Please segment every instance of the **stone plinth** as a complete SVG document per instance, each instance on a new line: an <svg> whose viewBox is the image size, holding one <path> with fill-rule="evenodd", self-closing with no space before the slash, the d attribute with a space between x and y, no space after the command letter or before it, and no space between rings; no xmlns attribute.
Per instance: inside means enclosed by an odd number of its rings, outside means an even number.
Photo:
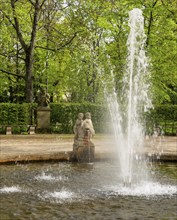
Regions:
<svg viewBox="0 0 177 220"><path fill-rule="evenodd" d="M84 162L92 162L94 161L95 147L93 143L90 139L89 136L89 132L87 132L83 138L81 138L73 144L73 152L71 156L71 161Z"/></svg>
<svg viewBox="0 0 177 220"><path fill-rule="evenodd" d="M91 144L90 142L90 145L81 146L77 147L77 148L74 152L74 159L78 162L94 162L94 159L95 147L92 142Z"/></svg>
<svg viewBox="0 0 177 220"><path fill-rule="evenodd" d="M50 115L51 111L50 107L46 106L48 107L38 107L37 110L37 129L46 129L50 127Z"/></svg>

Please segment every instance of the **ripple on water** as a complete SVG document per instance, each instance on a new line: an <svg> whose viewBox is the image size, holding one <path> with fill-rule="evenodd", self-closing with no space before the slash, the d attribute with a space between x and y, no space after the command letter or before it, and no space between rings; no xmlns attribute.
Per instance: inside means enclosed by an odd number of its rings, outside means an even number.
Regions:
<svg viewBox="0 0 177 220"><path fill-rule="evenodd" d="M177 194L177 186L173 185L164 185L157 182L142 182L144 183L137 184L130 187L127 187L122 185L106 186L105 189L106 190L110 189L107 195L111 195L134 196L144 196L148 197L161 196L172 196L176 194Z"/></svg>
<svg viewBox="0 0 177 220"><path fill-rule="evenodd" d="M67 178L62 176L58 176L56 177L49 174L46 174L44 171L42 174L35 177L35 179L40 181L44 180L47 181L63 181L67 180Z"/></svg>
<svg viewBox="0 0 177 220"><path fill-rule="evenodd" d="M0 193L13 193L22 192L22 189L18 186L13 186L9 187L5 186L4 187L0 189Z"/></svg>
<svg viewBox="0 0 177 220"><path fill-rule="evenodd" d="M38 194L39 197L43 200L49 200L50 202L61 203L68 202L72 202L74 198L75 199L80 197L75 193L71 191L64 189L60 190L62 191L58 191L50 192L46 191L41 194Z"/></svg>

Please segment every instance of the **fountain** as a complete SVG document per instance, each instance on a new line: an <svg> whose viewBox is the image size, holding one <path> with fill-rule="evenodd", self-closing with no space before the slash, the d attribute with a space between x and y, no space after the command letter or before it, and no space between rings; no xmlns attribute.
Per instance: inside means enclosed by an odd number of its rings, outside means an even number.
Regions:
<svg viewBox="0 0 177 220"><path fill-rule="evenodd" d="M131 31L127 44L129 49L128 64L127 71L125 75L123 92L121 93L122 99L119 100L114 89L108 97L108 101L113 124L116 144L118 150L119 164L115 160L90 163L54 163L18 164L14 166L4 165L1 166L0 185L1 207L0 205L0 219L11 219L16 220L31 219L35 220L42 219L84 219L92 220L101 219L105 220L110 219L121 219L125 220L132 219L176 219L176 197L177 193L176 180L177 166L174 164L153 164L153 166L148 166L139 151L143 144L143 124L139 113L146 110L151 104L148 95L148 84L144 82L148 80L147 69L147 61L143 47L145 38L142 25L143 21L142 12L135 8L130 14L130 22ZM78 151L84 140L82 135L80 140L80 133L76 133L75 142L73 147ZM82 122L82 113L79 118Z"/></svg>
<svg viewBox="0 0 177 220"><path fill-rule="evenodd" d="M133 180L133 176L136 172L136 177L140 182L141 171L143 171L143 176L146 176L143 169L138 169L144 167L142 158L139 159L138 150L143 146L144 130L143 124L142 117L143 112L147 110L151 105L151 101L149 97L149 82L148 84L149 77L147 69L148 68L148 64L144 49L146 37L144 31L144 21L141 9L135 9L129 12L129 21L130 31L127 42L128 53L127 62L127 67L125 75L123 79L123 87L121 91L119 91L119 95L118 97L113 86L112 92L106 92L106 96L114 130L115 139L118 149L118 153L121 170L122 177L125 185L131 185ZM137 166L137 165L137 161L142 164ZM114 83L113 79L111 83Z"/></svg>

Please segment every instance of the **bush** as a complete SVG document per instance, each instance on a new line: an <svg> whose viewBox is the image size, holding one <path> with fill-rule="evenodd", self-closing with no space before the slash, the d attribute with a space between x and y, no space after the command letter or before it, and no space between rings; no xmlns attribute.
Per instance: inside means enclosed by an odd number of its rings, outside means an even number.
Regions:
<svg viewBox="0 0 177 220"><path fill-rule="evenodd" d="M103 105L99 105L91 103L50 103L51 113L51 126L48 130L42 131L38 130L38 132L66 133L73 133L73 127L77 118L78 113L81 112L85 113L90 112L92 116L93 125L96 133L109 133L110 129L108 121L109 116L108 112L107 107ZM146 125L146 132L152 135L154 127L161 127L166 135L175 135L177 127L177 105L162 105L160 106L155 106L150 112L146 113L144 118ZM0 125L35 125L35 118L34 113L37 106L36 102L32 104L26 103L22 104L2 103L0 105ZM20 130L16 127L13 128L15 133L27 132L25 128ZM0 133L4 133L4 128L0 126Z"/></svg>
<svg viewBox="0 0 177 220"><path fill-rule="evenodd" d="M24 104L5 103L4 103L0 103L0 125L25 125L34 124L34 116L33 112L37 105L35 104L24 103Z"/></svg>
<svg viewBox="0 0 177 220"><path fill-rule="evenodd" d="M177 125L177 105L161 105L157 106L148 113L146 113L145 122L146 120L146 128L147 132L151 134L153 133L153 129L154 127L158 127L163 131L165 135L176 135Z"/></svg>
<svg viewBox="0 0 177 220"><path fill-rule="evenodd" d="M104 124L105 114L107 111L105 106L89 103L52 103L50 104L51 110L51 120L52 128L53 132L66 133L73 133L73 127L77 118L78 113L80 112L87 113L85 112L90 112L92 116L93 125L96 132L103 132L104 130Z"/></svg>

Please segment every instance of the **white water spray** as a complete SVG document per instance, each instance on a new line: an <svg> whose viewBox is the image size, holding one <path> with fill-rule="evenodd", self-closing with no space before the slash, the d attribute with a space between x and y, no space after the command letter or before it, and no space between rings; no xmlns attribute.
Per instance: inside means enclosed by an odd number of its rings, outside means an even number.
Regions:
<svg viewBox="0 0 177 220"><path fill-rule="evenodd" d="M121 92L121 99L118 98L116 94L115 89L107 95L107 99L110 112L116 140L116 144L118 147L118 152L121 169L122 176L123 180L126 185L130 185L132 183L133 177L136 173L136 178L140 179L139 175L144 176L144 174L140 174L138 170L138 166L142 167L142 164L137 166L137 161L139 157L136 153L139 147L143 146L144 133L143 129L143 122L141 118L143 112L147 110L151 105L151 101L149 97L149 85L148 81L149 77L148 72L147 74L148 63L144 48L145 44L146 38L144 31L144 19L142 15L142 11L139 9L134 9L129 12L129 23L130 31L127 42L128 53L127 60L127 67L125 75L123 79L123 88Z"/></svg>

